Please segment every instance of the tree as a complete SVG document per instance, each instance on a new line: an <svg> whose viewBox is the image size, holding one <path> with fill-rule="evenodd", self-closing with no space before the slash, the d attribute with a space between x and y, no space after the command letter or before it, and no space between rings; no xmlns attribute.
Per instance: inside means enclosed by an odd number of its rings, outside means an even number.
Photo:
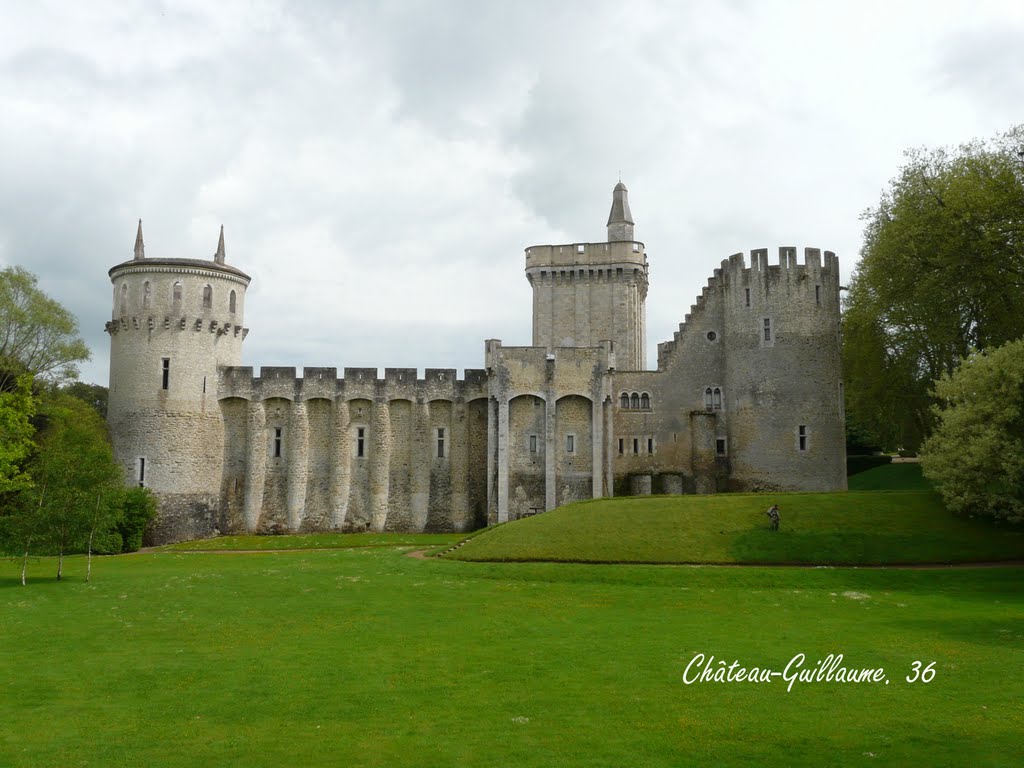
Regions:
<svg viewBox="0 0 1024 768"><path fill-rule="evenodd" d="M915 448L933 426L931 385L942 376L951 374L960 360L975 350L989 349L1024 335L1024 126L1019 126L990 142L976 141L953 150L908 151L907 162L882 196L879 205L863 214L866 224L862 258L851 282L844 313L844 366L849 414L890 447Z"/></svg>
<svg viewBox="0 0 1024 768"><path fill-rule="evenodd" d="M101 385L91 384L79 381L75 381L61 387L61 391L90 405L105 419L107 415L107 408L109 392L107 387Z"/></svg>
<svg viewBox="0 0 1024 768"><path fill-rule="evenodd" d="M923 473L934 483L949 509L957 513L988 517L1016 522L1024 521L1024 338L985 353L973 353L950 375L945 376L935 384L935 393L940 402L936 409L937 427L921 448Z"/></svg>
<svg viewBox="0 0 1024 768"><path fill-rule="evenodd" d="M147 488L136 487L127 489L123 495L120 518L115 526L123 541L122 552L134 552L141 549L145 527L157 515L157 503L155 498Z"/></svg>
<svg viewBox="0 0 1024 768"><path fill-rule="evenodd" d="M62 579L64 555L73 548L87 545L90 553L90 568L92 546L96 532L115 525L120 506L116 500L123 491L121 472L113 457L104 422L92 407L77 399L58 393L52 393L44 405L45 426L41 429L37 453L29 467L38 501L37 513L40 517L40 526L46 533L46 541L58 557L57 579Z"/></svg>
<svg viewBox="0 0 1024 768"><path fill-rule="evenodd" d="M35 275L20 267L14 266L0 270L0 377L0 387L16 372L28 372L43 380L64 381L77 377L76 363L89 359L90 353L83 340L79 337L77 321L70 312L39 289Z"/></svg>
<svg viewBox="0 0 1024 768"><path fill-rule="evenodd" d="M35 413L36 403L31 390L31 376L22 375L11 382L8 391L0 390L0 495L17 491L28 486L30 478L23 470L22 463L31 451L34 428L30 420Z"/></svg>

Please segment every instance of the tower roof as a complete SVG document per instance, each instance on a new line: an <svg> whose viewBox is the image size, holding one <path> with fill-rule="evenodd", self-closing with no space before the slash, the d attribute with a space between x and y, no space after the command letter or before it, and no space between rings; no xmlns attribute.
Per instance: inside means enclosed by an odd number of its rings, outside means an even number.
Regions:
<svg viewBox="0 0 1024 768"><path fill-rule="evenodd" d="M220 264L224 264L226 260L224 234L224 228L221 224L217 250L214 256L214 261Z"/></svg>
<svg viewBox="0 0 1024 768"><path fill-rule="evenodd" d="M613 189L613 200L608 220L608 225L619 223L634 224L628 202L628 191L625 185L620 180Z"/></svg>
<svg viewBox="0 0 1024 768"><path fill-rule="evenodd" d="M138 224L137 235L134 250L134 259L138 260L145 258L142 225L142 221L140 217Z"/></svg>

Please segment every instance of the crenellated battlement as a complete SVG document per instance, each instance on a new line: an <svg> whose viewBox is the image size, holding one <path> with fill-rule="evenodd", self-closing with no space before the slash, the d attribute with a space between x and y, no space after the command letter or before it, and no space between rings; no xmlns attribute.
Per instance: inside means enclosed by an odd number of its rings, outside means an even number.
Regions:
<svg viewBox="0 0 1024 768"><path fill-rule="evenodd" d="M386 368L382 379L377 368L343 368L343 377L339 377L337 367L306 367L299 376L295 367L261 367L257 376L251 366L233 366L220 368L218 399L239 398L254 401L277 398L299 401L319 398L343 400L362 399L381 401L404 399L420 402L435 400L468 400L487 396L487 375L485 370L466 369L462 379L458 378L456 369L426 369L420 378L417 368Z"/></svg>
<svg viewBox="0 0 1024 768"><path fill-rule="evenodd" d="M779 246L776 261L770 261L768 248L752 249L749 253L749 267L744 253L736 253L721 261L721 266L715 269L671 339L658 345L658 369L663 369L678 347L680 340L697 319L702 316L711 298L727 290L748 290L749 296L744 295L744 300L764 309L774 286L786 284L798 286L805 282L809 291L814 286L816 304L820 304L823 298L819 292L824 285L838 297L839 263L834 252L809 247L803 248L803 262L798 261L798 249L794 246Z"/></svg>

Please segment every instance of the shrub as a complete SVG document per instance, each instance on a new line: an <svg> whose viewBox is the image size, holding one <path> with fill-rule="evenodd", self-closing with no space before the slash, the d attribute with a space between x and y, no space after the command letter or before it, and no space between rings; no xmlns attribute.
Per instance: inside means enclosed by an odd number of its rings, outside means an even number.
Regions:
<svg viewBox="0 0 1024 768"><path fill-rule="evenodd" d="M1024 521L1024 338L984 353L976 353L964 359L954 372L936 382L935 393L941 404L934 409L939 421L938 426L922 447L921 458L924 475L933 482L948 508L957 513L988 517L1016 522Z"/></svg>
<svg viewBox="0 0 1024 768"><path fill-rule="evenodd" d="M156 499L147 488L128 488L124 495L121 520L117 523L117 530L123 540L122 552L132 552L137 551L142 547L143 534L146 526L156 515Z"/></svg>

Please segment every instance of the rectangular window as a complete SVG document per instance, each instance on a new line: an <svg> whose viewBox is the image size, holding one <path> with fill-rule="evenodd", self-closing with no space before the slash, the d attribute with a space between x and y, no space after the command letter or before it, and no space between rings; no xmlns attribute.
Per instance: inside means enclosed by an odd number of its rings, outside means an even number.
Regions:
<svg viewBox="0 0 1024 768"><path fill-rule="evenodd" d="M437 428L437 458L445 458L445 428Z"/></svg>
<svg viewBox="0 0 1024 768"><path fill-rule="evenodd" d="M751 289L746 287L745 292L745 306L750 308L751 302Z"/></svg>
<svg viewBox="0 0 1024 768"><path fill-rule="evenodd" d="M529 453L538 453L538 435L529 435Z"/></svg>
<svg viewBox="0 0 1024 768"><path fill-rule="evenodd" d="M575 435L571 434L566 436L566 452L569 454L574 454L575 450Z"/></svg>
<svg viewBox="0 0 1024 768"><path fill-rule="evenodd" d="M138 473L138 487L145 487L145 478L146 460L143 456L139 458Z"/></svg>
<svg viewBox="0 0 1024 768"><path fill-rule="evenodd" d="M770 318L763 318L763 337L765 342L771 341L771 322Z"/></svg>
<svg viewBox="0 0 1024 768"><path fill-rule="evenodd" d="M726 438L716 438L716 454L719 456L726 456Z"/></svg>
<svg viewBox="0 0 1024 768"><path fill-rule="evenodd" d="M653 454L653 446L654 442L652 437L648 437L647 442L647 454Z"/></svg>
<svg viewBox="0 0 1024 768"><path fill-rule="evenodd" d="M816 304L819 305L821 304L821 286L816 284L815 288Z"/></svg>
<svg viewBox="0 0 1024 768"><path fill-rule="evenodd" d="M360 458L365 457L365 427L357 427L356 452L356 457Z"/></svg>
<svg viewBox="0 0 1024 768"><path fill-rule="evenodd" d="M798 428L798 449L801 451L806 451L808 443L807 427L801 424Z"/></svg>
<svg viewBox="0 0 1024 768"><path fill-rule="evenodd" d="M618 442L618 452L620 455L624 454L624 439L619 437Z"/></svg>
<svg viewBox="0 0 1024 768"><path fill-rule="evenodd" d="M276 427L274 430L273 453L273 458L280 458L282 454L282 428Z"/></svg>
<svg viewBox="0 0 1024 768"><path fill-rule="evenodd" d="M169 382L170 360L169 358L162 358L162 390L169 390Z"/></svg>
<svg viewBox="0 0 1024 768"><path fill-rule="evenodd" d="M207 377L205 376L204 375L203 380L202 391L204 394L206 393Z"/></svg>
<svg viewBox="0 0 1024 768"><path fill-rule="evenodd" d="M633 438L633 453L638 455L639 451L639 439L637 438Z"/></svg>

